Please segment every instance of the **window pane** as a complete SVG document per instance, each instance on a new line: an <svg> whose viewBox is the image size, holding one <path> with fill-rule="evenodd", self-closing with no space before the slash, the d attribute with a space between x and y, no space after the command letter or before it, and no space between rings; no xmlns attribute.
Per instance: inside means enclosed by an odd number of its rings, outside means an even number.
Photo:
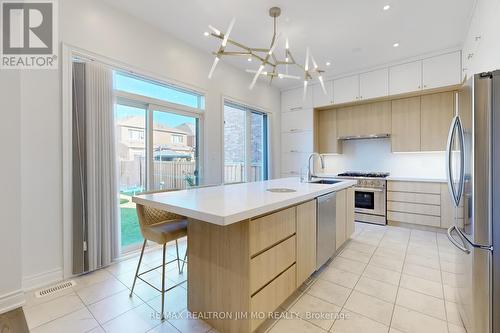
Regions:
<svg viewBox="0 0 500 333"><path fill-rule="evenodd" d="M225 161L224 168L224 183L242 182L246 180L246 111L233 107L229 105L225 105L224 110L224 157Z"/></svg>
<svg viewBox="0 0 500 333"><path fill-rule="evenodd" d="M197 144L198 123L197 118L167 112L157 111L153 111L153 182L151 189L157 190L162 189L182 189L198 184L198 176L197 165L198 161Z"/></svg>
<svg viewBox="0 0 500 333"><path fill-rule="evenodd" d="M146 189L146 142L145 138L146 132L146 110L139 108L116 104L115 107L115 126L116 148L119 171L120 208L121 226L121 246L125 247L136 244L140 244L143 240L140 230L136 212L135 205L131 200L132 196Z"/></svg>
<svg viewBox="0 0 500 333"><path fill-rule="evenodd" d="M251 156L250 177L249 181L258 181L267 179L267 167L266 126L266 116L260 113L251 112L251 134L250 138L251 142Z"/></svg>
<svg viewBox="0 0 500 333"><path fill-rule="evenodd" d="M178 104L189 106L195 108L200 108L204 107L204 97L193 92L187 91L170 86L163 85L123 74L123 73L115 72L115 89L157 99L159 99Z"/></svg>

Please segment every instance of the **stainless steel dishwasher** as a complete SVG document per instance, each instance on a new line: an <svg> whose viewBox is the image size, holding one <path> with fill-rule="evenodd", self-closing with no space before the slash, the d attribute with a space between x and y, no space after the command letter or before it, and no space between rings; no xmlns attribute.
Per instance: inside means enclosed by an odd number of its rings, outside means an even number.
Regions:
<svg viewBox="0 0 500 333"><path fill-rule="evenodd" d="M333 192L317 198L317 233L316 237L317 243L317 254L316 269L318 269L322 266L335 254L336 248L336 193Z"/></svg>

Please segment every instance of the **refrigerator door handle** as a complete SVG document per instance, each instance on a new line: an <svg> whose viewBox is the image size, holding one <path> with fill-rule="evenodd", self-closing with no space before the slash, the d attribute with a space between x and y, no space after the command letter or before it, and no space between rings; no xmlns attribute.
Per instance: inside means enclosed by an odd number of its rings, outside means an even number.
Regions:
<svg viewBox="0 0 500 333"><path fill-rule="evenodd" d="M463 246L463 243L461 246L452 235L452 232L457 229L456 228L455 226L451 226L447 231L447 236L451 243L457 247L459 249L464 252L468 254L470 254L471 251ZM458 229L457 232L458 234ZM459 236L460 238L460 235Z"/></svg>
<svg viewBox="0 0 500 333"><path fill-rule="evenodd" d="M456 207L458 207L460 202L465 180L464 166L465 164L465 146L463 130L459 116L458 115L453 118L449 131L446 152L446 168L448 188L451 196ZM460 181L457 189L454 186L452 176L452 148L453 140L455 135L459 135L460 143Z"/></svg>

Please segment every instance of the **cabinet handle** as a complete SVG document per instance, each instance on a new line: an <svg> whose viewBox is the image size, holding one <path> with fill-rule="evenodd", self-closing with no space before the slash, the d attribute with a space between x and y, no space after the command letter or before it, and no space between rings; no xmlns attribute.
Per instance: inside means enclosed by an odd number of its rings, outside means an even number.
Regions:
<svg viewBox="0 0 500 333"><path fill-rule="evenodd" d="M424 85L424 88L427 88L427 85Z"/></svg>
<svg viewBox="0 0 500 333"><path fill-rule="evenodd" d="M292 111L300 110L303 108L301 107L293 107L289 109Z"/></svg>
<svg viewBox="0 0 500 333"><path fill-rule="evenodd" d="M419 84L418 89L421 89L421 86Z"/></svg>

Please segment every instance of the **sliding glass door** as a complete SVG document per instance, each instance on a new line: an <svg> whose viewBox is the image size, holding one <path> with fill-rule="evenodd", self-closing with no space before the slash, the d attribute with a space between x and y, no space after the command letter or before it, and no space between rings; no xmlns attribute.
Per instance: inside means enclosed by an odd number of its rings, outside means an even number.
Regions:
<svg viewBox="0 0 500 333"><path fill-rule="evenodd" d="M241 105L225 101L224 107L224 183L248 182L268 179L268 123L266 114Z"/></svg>

